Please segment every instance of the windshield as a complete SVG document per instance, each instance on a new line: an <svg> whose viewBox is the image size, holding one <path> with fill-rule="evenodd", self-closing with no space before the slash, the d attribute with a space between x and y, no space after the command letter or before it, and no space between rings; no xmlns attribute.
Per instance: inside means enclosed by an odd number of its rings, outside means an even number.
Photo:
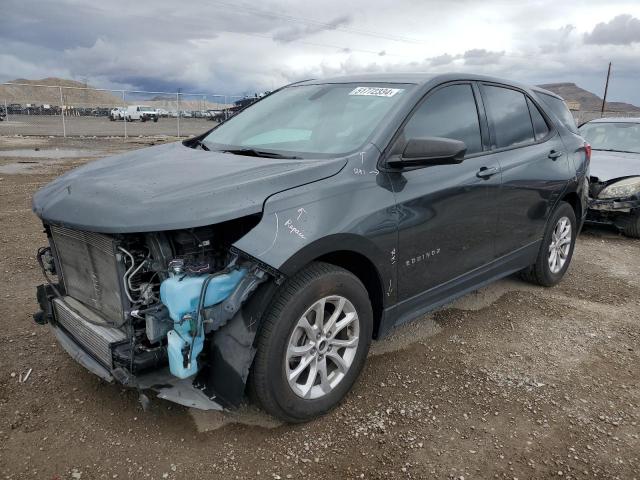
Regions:
<svg viewBox="0 0 640 480"><path fill-rule="evenodd" d="M580 132L587 142L591 144L593 150L607 150L627 152L640 153L640 123L624 122L595 122L585 124L580 128Z"/></svg>
<svg viewBox="0 0 640 480"><path fill-rule="evenodd" d="M324 156L346 154L362 147L381 121L401 100L414 85L400 84L377 85L355 84L325 84L287 87L266 97L230 119L211 132L203 141L211 150L248 149L259 151L265 150L289 154Z"/></svg>

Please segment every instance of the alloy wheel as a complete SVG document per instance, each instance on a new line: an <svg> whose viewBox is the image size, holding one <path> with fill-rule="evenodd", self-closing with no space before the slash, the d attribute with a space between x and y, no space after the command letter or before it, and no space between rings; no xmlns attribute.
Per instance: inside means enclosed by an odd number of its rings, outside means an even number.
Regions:
<svg viewBox="0 0 640 480"><path fill-rule="evenodd" d="M572 238L572 228L569 218L562 216L557 222L552 233L551 242L549 246L548 264L552 273L556 274L562 270L567 260L571 246Z"/></svg>
<svg viewBox="0 0 640 480"><path fill-rule="evenodd" d="M318 399L328 394L342 381L352 365L358 348L360 325L358 315L352 303L342 296L328 296L317 301L300 317L289 338L285 359L285 373L289 386L297 396L307 399Z"/></svg>

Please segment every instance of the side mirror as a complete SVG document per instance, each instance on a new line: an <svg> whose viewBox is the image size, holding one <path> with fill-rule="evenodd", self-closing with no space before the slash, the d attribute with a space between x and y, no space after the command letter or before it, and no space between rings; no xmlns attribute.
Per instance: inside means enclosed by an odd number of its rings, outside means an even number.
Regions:
<svg viewBox="0 0 640 480"><path fill-rule="evenodd" d="M390 166L397 167L424 166L433 165L459 164L463 161L467 148L464 142L455 139L436 137L426 137L422 138L414 138L408 140L400 158L391 160L388 162Z"/></svg>

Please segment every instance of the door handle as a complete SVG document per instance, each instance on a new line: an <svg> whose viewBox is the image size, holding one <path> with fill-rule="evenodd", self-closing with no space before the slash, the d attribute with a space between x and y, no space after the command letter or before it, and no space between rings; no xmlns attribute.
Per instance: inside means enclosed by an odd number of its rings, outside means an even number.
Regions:
<svg viewBox="0 0 640 480"><path fill-rule="evenodd" d="M500 172L499 168L495 167L481 167L479 171L477 172L476 176L480 178L487 179L496 174Z"/></svg>
<svg viewBox="0 0 640 480"><path fill-rule="evenodd" d="M558 158L564 154L564 152L555 150L551 150L549 154L548 153L548 158L549 158L555 161Z"/></svg>

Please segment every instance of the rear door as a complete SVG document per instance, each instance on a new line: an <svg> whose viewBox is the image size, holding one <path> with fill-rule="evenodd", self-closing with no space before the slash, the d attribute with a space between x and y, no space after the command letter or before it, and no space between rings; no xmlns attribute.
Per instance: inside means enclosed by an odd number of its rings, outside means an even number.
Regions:
<svg viewBox="0 0 640 480"><path fill-rule="evenodd" d="M567 152L561 139L553 124L536 102L521 90L496 84L482 84L481 89L490 131L491 147L500 166L502 178L502 185L495 198L494 205L499 214L495 251L496 257L504 256L541 239L550 210L566 187L570 174Z"/></svg>

